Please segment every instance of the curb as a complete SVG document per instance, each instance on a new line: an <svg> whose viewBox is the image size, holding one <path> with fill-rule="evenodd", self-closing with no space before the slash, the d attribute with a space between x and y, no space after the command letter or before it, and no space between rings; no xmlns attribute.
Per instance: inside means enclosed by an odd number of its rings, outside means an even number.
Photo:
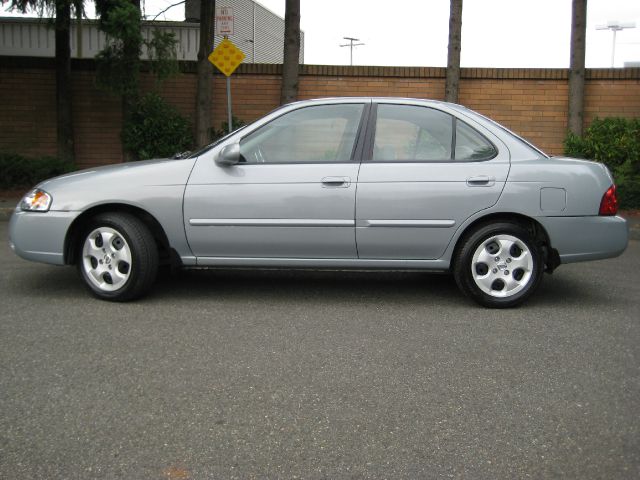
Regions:
<svg viewBox="0 0 640 480"><path fill-rule="evenodd" d="M0 200L0 222L8 222L11 215L16 208L17 203L18 204L19 200Z"/></svg>
<svg viewBox="0 0 640 480"><path fill-rule="evenodd" d="M640 217L625 217L629 225L629 240L640 240ZM2 206L4 207L0 207L0 221L8 221L10 218L16 206L8 207Z"/></svg>

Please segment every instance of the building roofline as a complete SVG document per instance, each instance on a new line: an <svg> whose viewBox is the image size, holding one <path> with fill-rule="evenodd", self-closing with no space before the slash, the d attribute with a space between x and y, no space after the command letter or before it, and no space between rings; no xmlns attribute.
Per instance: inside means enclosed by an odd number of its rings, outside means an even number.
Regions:
<svg viewBox="0 0 640 480"><path fill-rule="evenodd" d="M45 23L54 22L56 18L50 17L10 17L0 16L0 23L7 23L11 22L16 23ZM175 27L198 27L200 23L196 22L177 21L175 20L168 21L158 20L146 20L142 20L143 25L153 26L154 25L168 27L166 26ZM95 25L99 23L99 19L85 19L83 18L81 23ZM74 24L78 22L75 19L71 21Z"/></svg>

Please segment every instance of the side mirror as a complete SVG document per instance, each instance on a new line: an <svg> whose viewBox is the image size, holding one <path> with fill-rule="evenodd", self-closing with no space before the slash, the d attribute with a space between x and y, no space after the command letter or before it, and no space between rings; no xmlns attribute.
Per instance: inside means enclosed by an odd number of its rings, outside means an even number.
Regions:
<svg viewBox="0 0 640 480"><path fill-rule="evenodd" d="M223 166L229 166L237 164L240 162L240 146L237 142L226 146L222 149L218 155L215 160L216 164Z"/></svg>

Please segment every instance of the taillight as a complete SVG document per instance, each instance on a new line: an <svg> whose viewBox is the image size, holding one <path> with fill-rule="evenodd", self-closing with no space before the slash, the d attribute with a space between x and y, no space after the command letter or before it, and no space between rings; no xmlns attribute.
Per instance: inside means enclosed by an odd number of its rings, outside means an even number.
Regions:
<svg viewBox="0 0 640 480"><path fill-rule="evenodd" d="M615 185L611 185L605 193L602 198L600 205L599 211L599 215L603 216L607 216L616 215L618 210L618 202L616 193L616 189Z"/></svg>

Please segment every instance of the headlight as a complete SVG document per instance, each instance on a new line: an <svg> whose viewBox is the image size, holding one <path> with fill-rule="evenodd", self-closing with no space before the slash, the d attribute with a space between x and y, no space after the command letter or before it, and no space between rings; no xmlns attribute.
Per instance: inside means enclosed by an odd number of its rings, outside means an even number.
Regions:
<svg viewBox="0 0 640 480"><path fill-rule="evenodd" d="M52 201L52 197L46 192L40 189L36 188L24 196L20 204L20 208L26 211L30 211L45 212L49 210Z"/></svg>

